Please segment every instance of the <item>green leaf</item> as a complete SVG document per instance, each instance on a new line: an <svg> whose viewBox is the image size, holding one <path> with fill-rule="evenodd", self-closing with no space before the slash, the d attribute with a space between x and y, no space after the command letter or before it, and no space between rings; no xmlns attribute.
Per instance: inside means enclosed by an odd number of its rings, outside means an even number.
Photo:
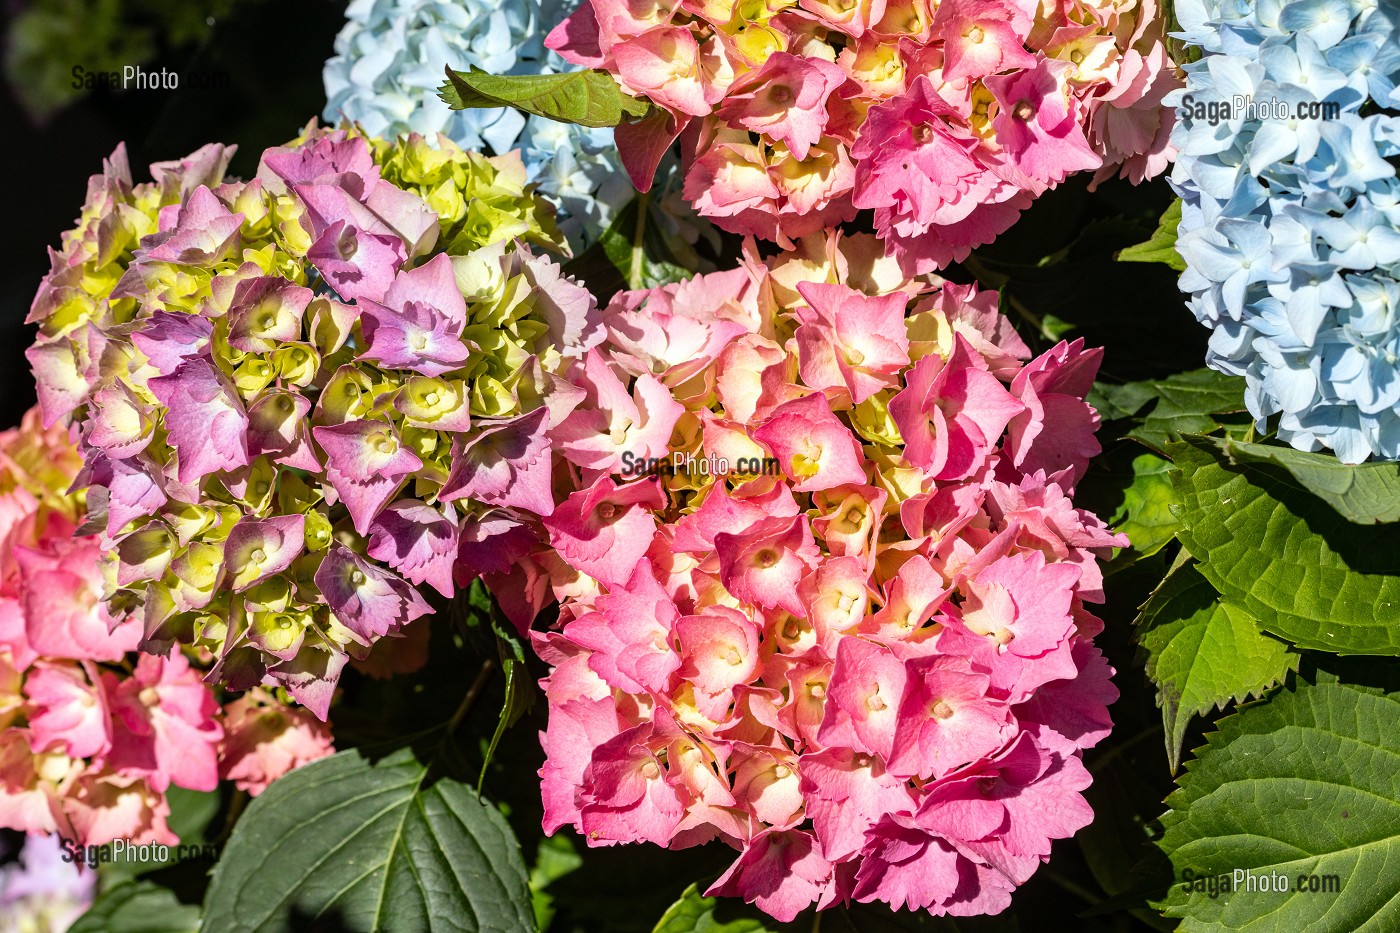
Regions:
<svg viewBox="0 0 1400 933"><path fill-rule="evenodd" d="M1097 383L1089 400L1106 420L1140 418L1139 423L1125 434L1164 454L1167 445L1185 434L1209 434L1221 427L1215 416L1243 411L1244 381L1242 377L1230 376L1208 369L1199 369L1156 380L1149 380L1114 386Z"/></svg>
<svg viewBox="0 0 1400 933"><path fill-rule="evenodd" d="M205 903L204 933L299 931L321 926L340 929L514 933L536 929L520 846L499 811L457 780L437 775L431 758L406 747L374 761L359 750L344 751L291 772L254 800L240 819L218 865Z"/></svg>
<svg viewBox="0 0 1400 933"><path fill-rule="evenodd" d="M1344 654L1400 655L1400 556L1388 527L1353 525L1316 497L1279 478L1274 470L1249 463L1233 464L1210 438L1191 438L1172 446L1171 455L1180 472L1174 475L1183 528L1177 537L1198 562L1200 573L1231 603L1257 619L1262 628L1302 647Z"/></svg>
<svg viewBox="0 0 1400 933"><path fill-rule="evenodd" d="M523 660L509 654L510 647L506 642L501 641L502 672L506 682L504 699L496 728L485 751L477 787L479 792L484 784L487 772L501 740L507 730L532 708L535 697L533 681ZM520 643L514 642L517 649Z"/></svg>
<svg viewBox="0 0 1400 933"><path fill-rule="evenodd" d="M440 97L453 109L512 107L519 110L558 121L593 127L612 127L625 120L643 117L651 107L647 102L625 94L609 74L598 69L554 74L501 76L490 74L475 68L463 73L447 68L448 81L439 90Z"/></svg>
<svg viewBox="0 0 1400 933"><path fill-rule="evenodd" d="M1400 696L1338 682L1309 684L1300 680L1299 686L1223 719L1167 801L1170 811L1163 817L1164 835L1158 844L1173 864L1177 880L1160 905L1170 917L1182 918L1181 931L1239 931L1243 933L1388 933L1400 928L1400 730ZM1237 889L1216 894L1183 890L1187 869L1196 877L1278 872L1287 880L1287 891ZM1340 892L1296 891L1298 876L1337 876Z"/></svg>
<svg viewBox="0 0 1400 933"><path fill-rule="evenodd" d="M1343 464L1331 454L1304 452L1289 448L1231 441L1216 442L1235 463L1271 464L1287 471L1303 488L1322 499L1349 521L1360 524L1386 523L1400 521L1400 464L1379 462L1356 465Z"/></svg>
<svg viewBox="0 0 1400 933"><path fill-rule="evenodd" d="M198 906L181 903L170 890L146 880L123 880L100 894L86 912L68 928L69 933L195 933L200 927L200 912Z"/></svg>
<svg viewBox="0 0 1400 933"><path fill-rule="evenodd" d="M1123 249L1117 255L1118 261L1135 262L1163 263L1178 272L1185 271L1186 263L1175 247L1178 235L1178 228L1182 215L1182 201L1177 197L1163 214L1151 238L1146 242Z"/></svg>
<svg viewBox="0 0 1400 933"><path fill-rule="evenodd" d="M1179 765L1182 746L1191 717L1258 695L1278 684L1288 672L1297 669L1298 655L1289 651L1287 644L1262 633L1246 612L1222 601L1208 581L1188 562L1171 572L1145 604L1137 622L1138 639L1146 654L1146 672L1157 688L1158 704L1162 710L1168 755L1173 772Z"/></svg>
<svg viewBox="0 0 1400 933"><path fill-rule="evenodd" d="M702 896L696 884L691 884L676 903L669 908L655 927L654 933L776 933L789 929L790 925L781 924L754 908L732 899L720 899Z"/></svg>
<svg viewBox="0 0 1400 933"><path fill-rule="evenodd" d="M537 926L542 931L547 930L554 916L553 896L548 891L549 885L582 867L583 860L570 836L561 833L550 837L544 837L539 841L534 864L531 868L528 881L532 896Z"/></svg>
<svg viewBox="0 0 1400 933"><path fill-rule="evenodd" d="M676 263L651 216L651 198L649 192L632 199L600 238L599 244L608 258L623 276L626 286L631 289L651 288L680 281L690 277L692 273Z"/></svg>
<svg viewBox="0 0 1400 933"><path fill-rule="evenodd" d="M1131 483L1123 492L1124 499L1116 513L1110 518L1109 523L1115 530L1127 534L1138 557L1153 555L1175 537L1180 525L1170 509L1175 500L1170 474L1173 468L1171 462L1151 452L1141 452L1134 457L1131 464L1133 478Z"/></svg>

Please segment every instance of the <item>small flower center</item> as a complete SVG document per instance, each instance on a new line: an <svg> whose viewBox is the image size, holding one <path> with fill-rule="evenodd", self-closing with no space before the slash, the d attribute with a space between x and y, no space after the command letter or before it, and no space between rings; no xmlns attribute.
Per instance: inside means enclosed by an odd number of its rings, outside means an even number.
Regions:
<svg viewBox="0 0 1400 933"><path fill-rule="evenodd" d="M931 713L934 718L940 720L945 720L953 716L954 712L953 708L945 700L939 700L932 706Z"/></svg>
<svg viewBox="0 0 1400 933"><path fill-rule="evenodd" d="M1012 113L1014 118L1022 122L1028 121L1035 115L1035 108L1029 100L1023 99L1014 104Z"/></svg>

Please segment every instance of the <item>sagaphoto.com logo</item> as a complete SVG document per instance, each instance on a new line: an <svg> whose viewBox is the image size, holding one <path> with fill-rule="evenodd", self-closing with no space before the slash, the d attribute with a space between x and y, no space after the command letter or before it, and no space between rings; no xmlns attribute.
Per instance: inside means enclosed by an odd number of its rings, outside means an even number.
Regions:
<svg viewBox="0 0 1400 933"><path fill-rule="evenodd" d="M74 64L71 70L71 88L76 91L89 92L98 90L121 91L166 91L189 90L226 91L233 86L229 72L191 70L180 72L166 68L158 69L137 64L121 66L118 70L90 69L82 64Z"/></svg>
<svg viewBox="0 0 1400 933"><path fill-rule="evenodd" d="M1239 120L1249 122L1303 122L1335 120L1341 117L1341 103L1334 101L1320 101L1302 98L1286 98L1274 96L1256 98L1251 95L1235 95L1229 99L1202 99L1186 93L1178 108L1179 115L1191 121L1216 126L1226 121Z"/></svg>
<svg viewBox="0 0 1400 933"><path fill-rule="evenodd" d="M1299 873L1293 874L1277 870L1261 870L1237 868L1225 873L1200 872L1188 867L1182 870L1179 882L1181 890L1189 894L1202 894L1212 899L1238 894L1289 893L1306 894L1339 894L1343 888L1340 876L1336 874Z"/></svg>

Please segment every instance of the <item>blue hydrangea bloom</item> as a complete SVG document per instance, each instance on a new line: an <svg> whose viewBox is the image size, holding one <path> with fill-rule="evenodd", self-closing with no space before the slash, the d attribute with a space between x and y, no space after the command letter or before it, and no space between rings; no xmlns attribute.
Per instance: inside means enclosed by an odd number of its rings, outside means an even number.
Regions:
<svg viewBox="0 0 1400 933"><path fill-rule="evenodd" d="M560 225L577 252L595 239L634 193L616 155L612 130L565 125L506 109L452 111L436 94L444 79L444 66L466 71L473 66L495 74L539 74L574 69L543 46L545 36L570 10L550 0L352 0L347 9L347 22L335 41L335 54L323 68L328 102L323 116L329 121L353 120L373 135L388 137L417 132L432 140L441 133L466 149L497 154L519 149L531 178L560 210Z"/></svg>
<svg viewBox="0 0 1400 933"><path fill-rule="evenodd" d="M1247 379L1246 404L1263 430L1276 416L1278 437L1303 450L1332 449L1341 461L1357 464L1371 457L1400 460L1400 143L1400 0L1179 0L1175 8L1183 39L1205 54L1187 67L1187 84L1168 101L1179 107L1173 142L1180 152L1170 182L1184 201L1177 248L1188 264L1180 283L1198 320L1212 330L1207 365Z"/></svg>

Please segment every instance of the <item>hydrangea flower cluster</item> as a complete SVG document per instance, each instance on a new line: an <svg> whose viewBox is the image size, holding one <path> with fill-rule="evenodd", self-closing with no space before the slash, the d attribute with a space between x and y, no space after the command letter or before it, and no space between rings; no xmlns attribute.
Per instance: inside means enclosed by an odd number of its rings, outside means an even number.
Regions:
<svg viewBox="0 0 1400 933"><path fill-rule="evenodd" d="M766 0L762 2L667 2L640 6L615 0L590 0L552 31L545 44L576 64L609 70L625 91L662 107L666 117L618 127L617 140L633 180L644 190L662 150L685 130L686 193L699 212L727 230L786 242L853 218L858 210L873 209L876 229L910 273L923 273L958 259L1006 230L1033 199L1074 172L1095 170L1100 178L1119 172L1139 182L1166 169L1172 113L1161 101L1179 82L1162 41L1162 13L1155 2L970 0Z"/></svg>
<svg viewBox="0 0 1400 933"><path fill-rule="evenodd" d="M235 690L279 685L323 720L345 661L432 610L416 588L423 583L448 596L478 550L554 504L545 432L572 396L550 391L554 371L604 337L593 297L520 241L559 245L548 205L527 190L518 155L489 159L412 136L391 144L312 126L300 141L264 152L256 178L246 182L222 179L230 150L209 146L180 163L154 166L155 182L134 187L121 150L92 182L79 228L67 234L30 313L42 333L31 351L46 423L71 418L80 434L82 473L106 562L105 598L115 618L134 621L142 650L165 653L177 642L209 651L215 661L208 677ZM241 779L257 784L263 766L251 766Z"/></svg>
<svg viewBox="0 0 1400 933"><path fill-rule="evenodd" d="M1370 457L1400 460L1400 281L1400 186L1394 162L1400 154L1400 9L1395 4L1316 0L1257 5L1213 0L1183 0L1176 7L1186 40L1204 49L1205 57L1188 67L1186 88L1172 97L1182 116L1173 138L1181 156L1170 179L1183 200L1177 247L1188 265L1180 283L1199 322L1213 329L1207 360L1212 368L1246 377L1246 405L1262 427L1277 414L1279 438L1302 450L1332 449L1343 463L1359 463Z"/></svg>
<svg viewBox="0 0 1400 933"><path fill-rule="evenodd" d="M417 133L431 140L442 134L467 150L489 149L500 155L519 147L529 179L560 209L560 228L577 249L593 241L611 223L613 215L633 194L620 170L611 130L561 124L508 109L452 111L438 96L445 65L464 72L474 67L497 74L541 74L568 70L567 62L543 47L542 21L555 22L563 15L531 0L501 4L479 0L354 0L347 9L347 22L336 40L335 55L324 66L324 80L328 100L324 115L328 121L352 120L372 136L390 138Z"/></svg>
<svg viewBox="0 0 1400 933"><path fill-rule="evenodd" d="M214 690L202 682L202 665L181 654L130 656L143 636L139 618L114 619L104 606L99 537L81 534L81 499L66 492L83 466L63 427L43 428L34 409L19 428L0 433L0 826L35 834L56 833L83 846L119 839L168 844L179 842L166 823L170 811L164 795L170 786L210 791L225 777L254 795L287 770L332 753L329 730L304 710L287 708L265 693L247 694L222 711Z"/></svg>
<svg viewBox="0 0 1400 933"><path fill-rule="evenodd" d="M217 747L224 733L216 718L218 703L183 656L143 657L130 673L117 666L141 639L140 621L132 619L114 625L101 602L100 542L94 537L76 537L77 502L62 494L81 466L63 428L42 429L33 410L20 428L0 433L0 826L33 833L58 833L70 839L103 842L120 836L144 842L174 843L163 792L171 785L210 791L217 783Z"/></svg>
<svg viewBox="0 0 1400 933"><path fill-rule="evenodd" d="M544 523L551 546L514 561L511 571L488 578L522 626L552 593L562 604L556 630L532 633L537 650L551 665L542 785L547 833L572 824L593 846L642 841L678 849L719 838L741 854L708 893L741 897L784 921L806 908L856 900L955 915L999 912L1060 839L1091 822L1081 752L1109 733L1110 668L1091 641L1102 625L1083 605L1103 598L1096 558L1127 542L1070 499L1097 445L1098 415L1085 401L1101 353L1065 342L1034 359L997 309L997 294L928 277L908 279L875 238L829 233L804 240L794 252L659 289L621 294L605 311L606 340L563 373L586 397L553 433L574 484Z"/></svg>

